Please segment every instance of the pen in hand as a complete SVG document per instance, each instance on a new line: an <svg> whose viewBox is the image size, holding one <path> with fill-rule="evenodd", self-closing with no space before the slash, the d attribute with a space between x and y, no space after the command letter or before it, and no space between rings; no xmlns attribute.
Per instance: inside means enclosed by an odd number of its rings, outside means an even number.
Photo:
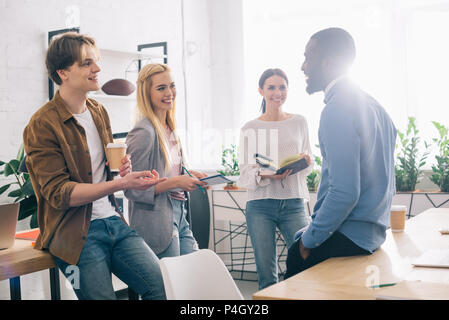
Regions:
<svg viewBox="0 0 449 320"><path fill-rule="evenodd" d="M183 166L182 168L186 171L189 176L193 178L193 177L187 169ZM197 186L200 188L203 193L205 193L206 192L204 188L203 188L199 185Z"/></svg>

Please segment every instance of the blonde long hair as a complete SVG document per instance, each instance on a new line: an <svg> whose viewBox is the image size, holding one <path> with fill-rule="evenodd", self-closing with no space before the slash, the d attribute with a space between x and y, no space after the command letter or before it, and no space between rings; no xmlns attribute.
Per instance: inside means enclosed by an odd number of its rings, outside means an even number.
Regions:
<svg viewBox="0 0 449 320"><path fill-rule="evenodd" d="M149 119L154 126L162 153L165 161L165 169L166 171L170 170L172 162L170 156L169 147L165 138L164 125L157 117L154 112L154 108L152 105L150 97L150 91L152 84L152 76L158 74L171 71L167 65L163 64L146 64L141 70L138 77L136 94L137 98L136 121L137 122L144 118ZM182 159L182 150L179 138L176 133L175 102L174 103L173 108L167 112L166 122L168 126L173 133L175 140L176 138L177 147Z"/></svg>

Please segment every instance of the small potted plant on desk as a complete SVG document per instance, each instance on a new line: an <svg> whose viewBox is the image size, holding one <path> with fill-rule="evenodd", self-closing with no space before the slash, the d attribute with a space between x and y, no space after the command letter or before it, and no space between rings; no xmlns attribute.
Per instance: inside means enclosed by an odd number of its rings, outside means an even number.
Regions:
<svg viewBox="0 0 449 320"><path fill-rule="evenodd" d="M0 161L0 173L7 177L14 175L16 181L0 186L0 195L7 191L11 187L18 186L18 188L8 193L8 197L14 198L14 202L20 202L20 208L18 220L21 220L31 216L30 224L30 228L38 228L37 211L37 200L28 173L24 170L20 170L21 163L24 158L24 148L22 143L16 158L9 161L8 162Z"/></svg>
<svg viewBox="0 0 449 320"><path fill-rule="evenodd" d="M222 164L223 170L218 170L216 171L224 176L233 181L227 184L224 188L226 190L235 190L239 188L236 183L239 178L240 173L239 168L238 159L237 146L232 144L230 148L223 148L222 157Z"/></svg>

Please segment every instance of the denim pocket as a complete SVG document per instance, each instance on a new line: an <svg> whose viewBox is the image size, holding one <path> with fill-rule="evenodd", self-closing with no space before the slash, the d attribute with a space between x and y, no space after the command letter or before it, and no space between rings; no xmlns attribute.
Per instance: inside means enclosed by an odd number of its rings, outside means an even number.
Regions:
<svg viewBox="0 0 449 320"><path fill-rule="evenodd" d="M287 202L287 207L290 209L297 209L301 211L304 210L305 206L304 205L304 200L301 198L296 198L294 199L289 199L285 202Z"/></svg>
<svg viewBox="0 0 449 320"><path fill-rule="evenodd" d="M280 200L272 199L260 199L256 200L252 200L247 202L247 207L249 206L253 208L268 208L272 207L274 208L279 205Z"/></svg>

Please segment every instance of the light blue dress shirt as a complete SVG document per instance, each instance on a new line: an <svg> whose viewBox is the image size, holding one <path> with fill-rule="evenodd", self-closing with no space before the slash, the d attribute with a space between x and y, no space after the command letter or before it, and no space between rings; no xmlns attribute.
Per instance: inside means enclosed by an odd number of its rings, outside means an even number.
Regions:
<svg viewBox="0 0 449 320"><path fill-rule="evenodd" d="M390 117L376 100L356 86L347 78L341 78L325 93L325 101L326 105L321 114L319 133L319 142L323 160L322 165L322 176L312 221L306 230L301 230L296 233L295 240L301 236L304 246L308 248L317 248L336 231L340 232L360 247L372 253L384 242L389 221L389 212L395 191L394 156L396 129Z"/></svg>

